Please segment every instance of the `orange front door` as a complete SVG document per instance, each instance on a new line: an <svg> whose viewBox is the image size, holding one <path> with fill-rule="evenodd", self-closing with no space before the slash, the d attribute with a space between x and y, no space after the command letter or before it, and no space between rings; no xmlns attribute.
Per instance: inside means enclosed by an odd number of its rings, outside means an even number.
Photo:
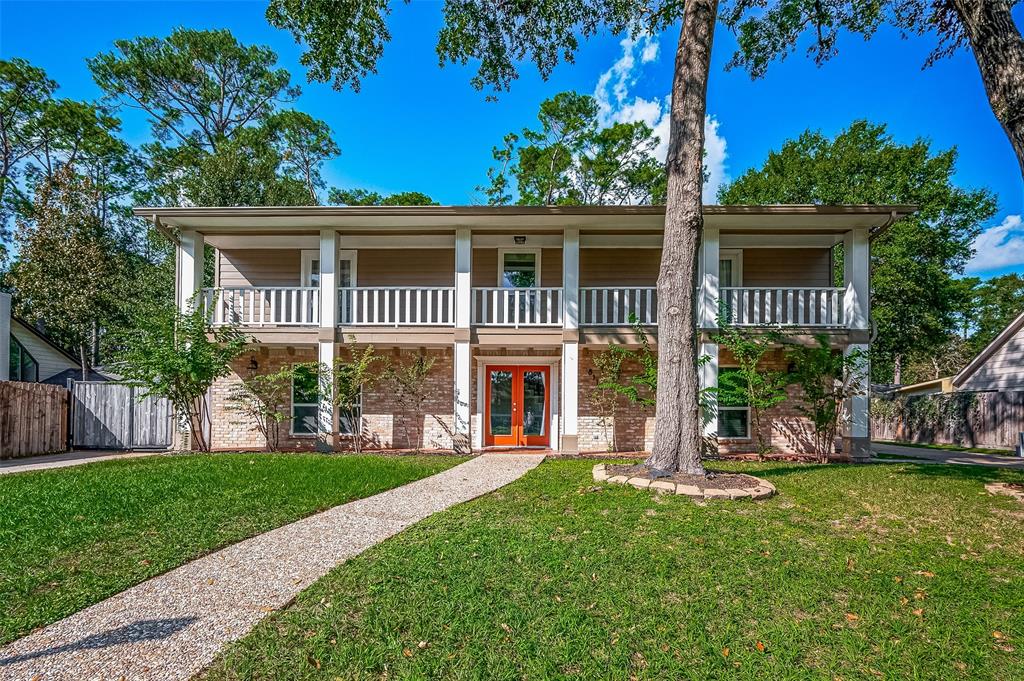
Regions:
<svg viewBox="0 0 1024 681"><path fill-rule="evenodd" d="M550 446L549 426L550 384L550 366L488 366L485 370L486 391L485 444L492 446Z"/></svg>

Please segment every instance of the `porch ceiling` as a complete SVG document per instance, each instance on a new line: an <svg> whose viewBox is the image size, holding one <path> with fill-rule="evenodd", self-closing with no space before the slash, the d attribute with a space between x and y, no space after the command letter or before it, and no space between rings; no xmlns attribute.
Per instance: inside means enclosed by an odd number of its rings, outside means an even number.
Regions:
<svg viewBox="0 0 1024 681"><path fill-rule="evenodd" d="M664 206L569 206L563 207L479 206L353 207L317 206L313 207L140 207L134 209L134 214L168 226L194 229L209 234L285 232L292 234L311 234L313 230L328 227L353 230L435 232L440 228L467 226L483 231L514 230L530 231L558 229L570 224L585 232L650 233L660 231L664 221ZM704 209L706 225L727 231L748 232L833 232L859 228L879 232L896 220L916 211L915 205L849 205L827 206L804 205L738 206L707 205Z"/></svg>

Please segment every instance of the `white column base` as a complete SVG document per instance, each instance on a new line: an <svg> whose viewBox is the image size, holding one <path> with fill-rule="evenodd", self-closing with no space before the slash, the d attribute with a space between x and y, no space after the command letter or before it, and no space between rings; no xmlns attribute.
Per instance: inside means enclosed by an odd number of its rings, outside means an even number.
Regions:
<svg viewBox="0 0 1024 681"><path fill-rule="evenodd" d="M454 371L453 437L452 449L459 453L470 453L471 449L470 407L471 389L471 354L469 341L455 341L453 354Z"/></svg>
<svg viewBox="0 0 1024 681"><path fill-rule="evenodd" d="M700 346L699 357L708 356L711 360L703 360L699 368L700 388L718 388L719 348L718 343L702 343ZM712 391L703 401L706 407L703 416L703 431L706 438L718 438L718 403L717 396Z"/></svg>
<svg viewBox="0 0 1024 681"><path fill-rule="evenodd" d="M578 378L579 366L579 355L578 342L572 341L563 342L563 352L561 365L563 401L561 406L562 434L560 445L561 453L574 454L579 452L578 433L578 414L579 392Z"/></svg>
<svg viewBox="0 0 1024 681"><path fill-rule="evenodd" d="M319 379L321 391L318 410L316 447L318 451L335 451L335 428L336 418L334 402L334 386L333 373L335 345L333 341L320 341L318 345L318 359L321 373Z"/></svg>

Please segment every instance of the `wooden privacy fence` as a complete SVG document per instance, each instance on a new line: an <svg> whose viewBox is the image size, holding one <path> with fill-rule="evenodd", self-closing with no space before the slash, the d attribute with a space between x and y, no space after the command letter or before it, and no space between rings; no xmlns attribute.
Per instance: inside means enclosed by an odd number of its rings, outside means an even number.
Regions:
<svg viewBox="0 0 1024 681"><path fill-rule="evenodd" d="M172 435L172 409L167 398L141 397L141 390L129 385L110 382L74 381L71 387L72 396L71 413L71 438L74 448L119 449L166 449L170 447Z"/></svg>
<svg viewBox="0 0 1024 681"><path fill-rule="evenodd" d="M44 384L8 381L1 381L0 386L0 459L5 459L65 451L67 442L68 391L63 387Z"/></svg>
<svg viewBox="0 0 1024 681"><path fill-rule="evenodd" d="M1013 448L1018 442L1019 434L1024 431L1024 392L954 392L956 393L873 399L871 409L872 437L876 439L901 441L925 444L948 444L971 447Z"/></svg>

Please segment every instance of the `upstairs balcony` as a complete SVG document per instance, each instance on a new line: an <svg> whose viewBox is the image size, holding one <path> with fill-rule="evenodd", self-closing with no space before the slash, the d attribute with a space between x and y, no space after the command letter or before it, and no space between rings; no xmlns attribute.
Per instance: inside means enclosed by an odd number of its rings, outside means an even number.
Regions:
<svg viewBox="0 0 1024 681"><path fill-rule="evenodd" d="M839 287L722 287L719 299L720 318L737 327L845 328L844 305L846 290ZM454 327L456 322L456 287L387 287L346 287L338 289L337 325L363 327ZM291 326L316 327L320 324L320 290L315 287L225 287L203 289L203 299L211 325L234 324L243 327ZM535 328L564 326L566 297L562 287L503 288L499 287L473 287L471 291L471 325L477 327ZM577 290L580 327L628 327L633 319L645 326L657 326L657 292L655 287L583 287Z"/></svg>

